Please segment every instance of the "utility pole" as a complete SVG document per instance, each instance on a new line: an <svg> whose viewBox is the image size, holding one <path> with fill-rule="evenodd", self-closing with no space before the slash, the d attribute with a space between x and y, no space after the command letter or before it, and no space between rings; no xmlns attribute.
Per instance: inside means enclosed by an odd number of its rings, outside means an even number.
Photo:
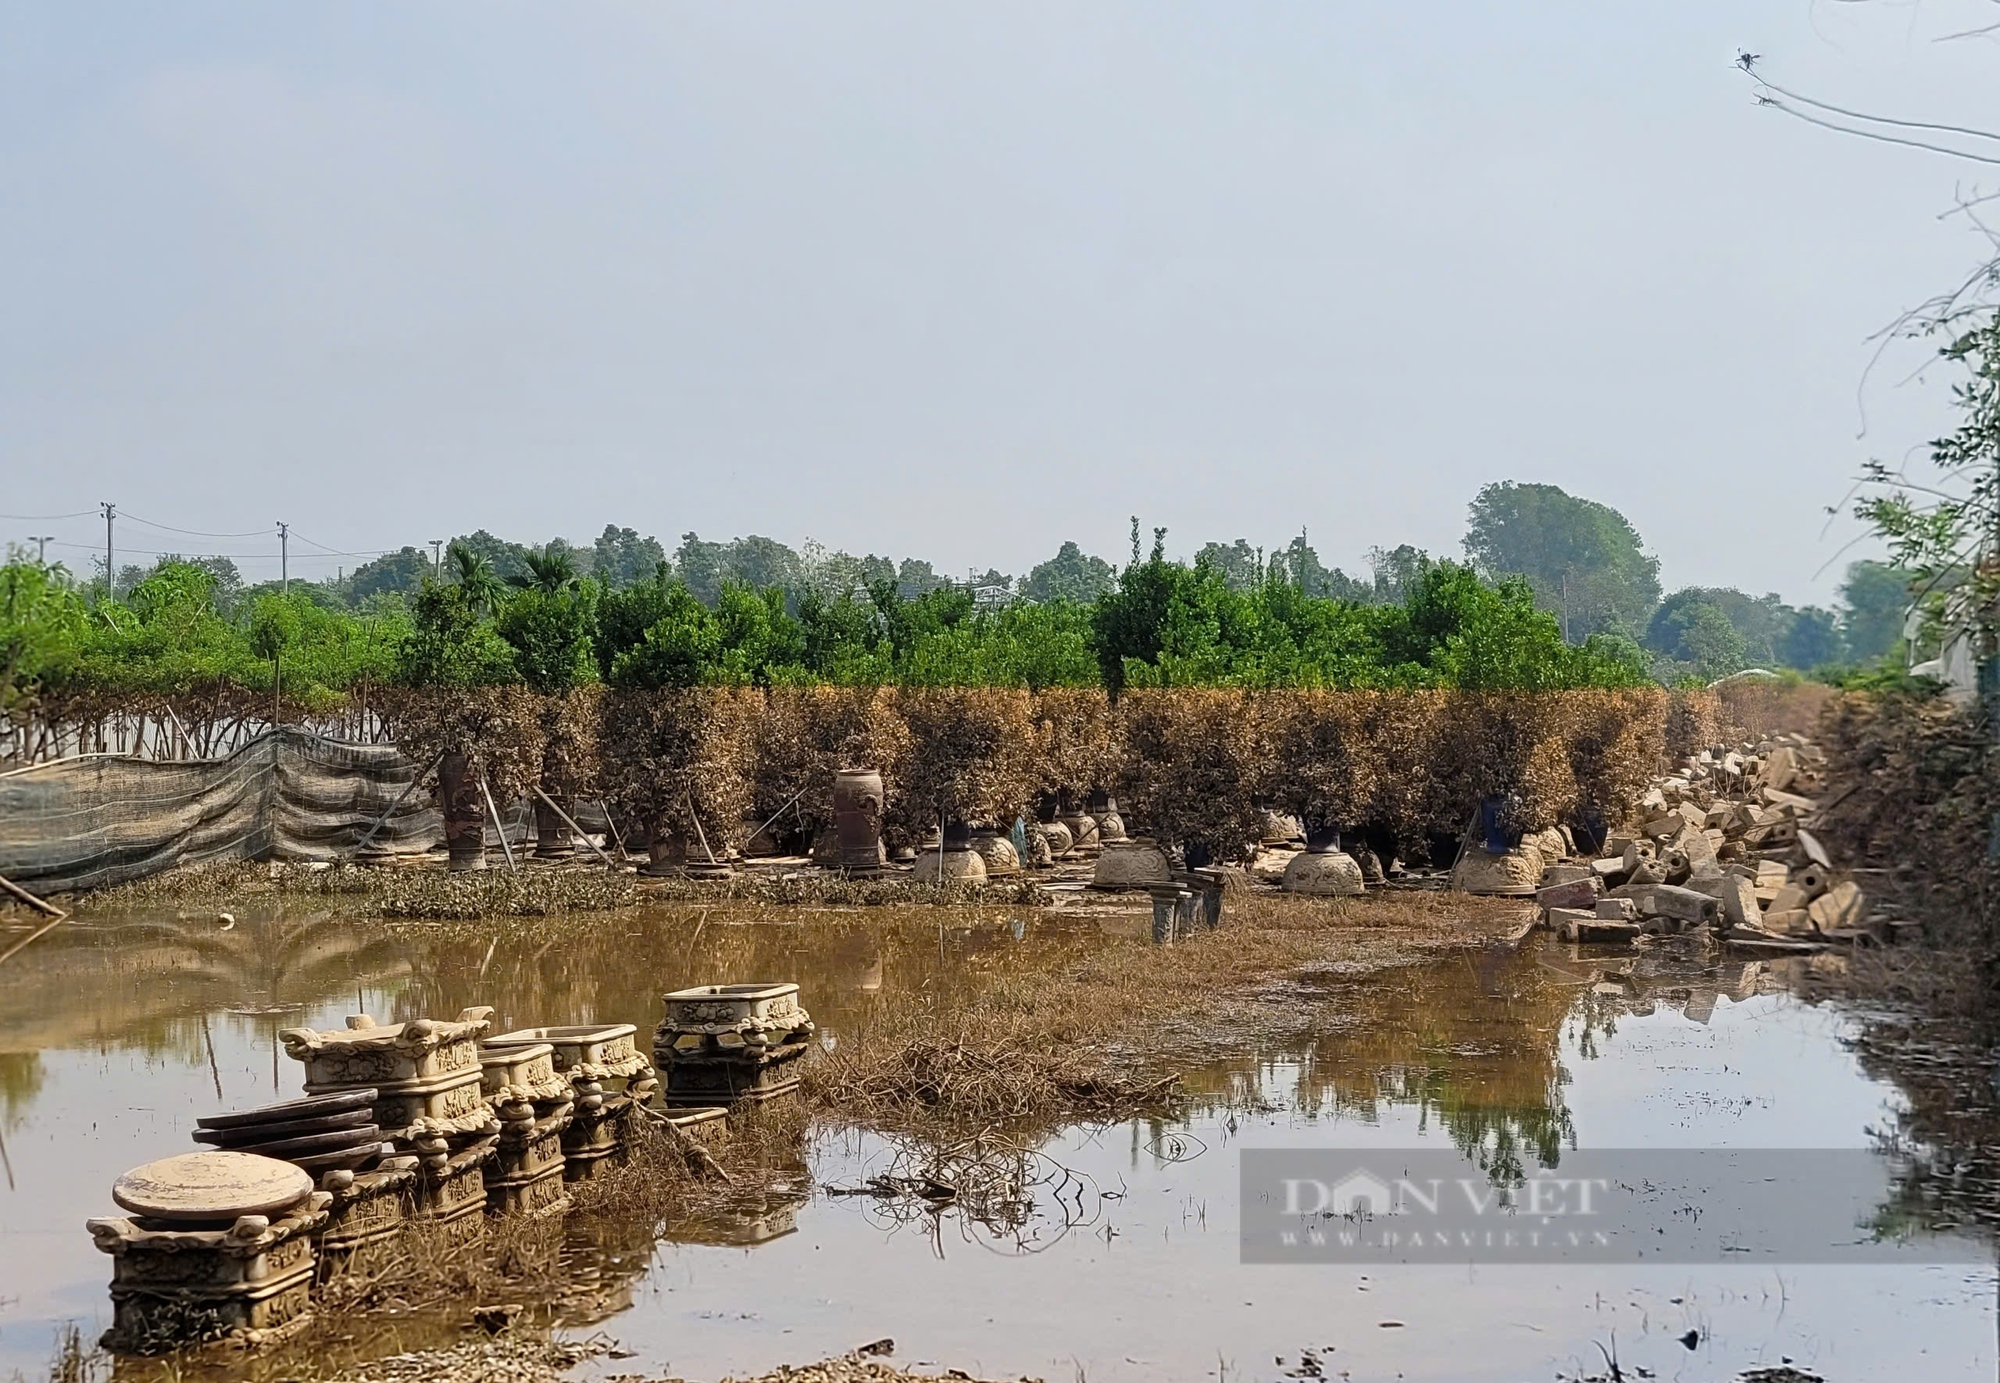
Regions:
<svg viewBox="0 0 2000 1383"><path fill-rule="evenodd" d="M1568 589L1569 569L1565 567L1562 577L1562 631L1564 642L1568 643L1570 639Z"/></svg>
<svg viewBox="0 0 2000 1383"><path fill-rule="evenodd" d="M45 552L47 543L53 540L55 535L36 535L31 538L38 544L37 566L46 566Z"/></svg>
<svg viewBox="0 0 2000 1383"><path fill-rule="evenodd" d="M104 515L106 526L106 564L107 598L115 598L115 588L116 576L114 558L113 526L116 512L114 503L101 502L100 507Z"/></svg>
<svg viewBox="0 0 2000 1383"><path fill-rule="evenodd" d="M277 524L281 547L281 594L288 596L289 588L288 561L288 524L280 520Z"/></svg>
<svg viewBox="0 0 2000 1383"><path fill-rule="evenodd" d="M434 550L434 575L441 577L441 549L443 545L443 540L429 540Z"/></svg>

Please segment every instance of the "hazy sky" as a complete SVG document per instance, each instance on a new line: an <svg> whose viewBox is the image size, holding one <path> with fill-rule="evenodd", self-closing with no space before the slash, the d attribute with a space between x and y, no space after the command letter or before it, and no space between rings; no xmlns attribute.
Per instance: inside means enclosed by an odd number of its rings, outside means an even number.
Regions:
<svg viewBox="0 0 2000 1383"><path fill-rule="evenodd" d="M0 512L62 515L107 500L156 522L229 534L287 520L316 543L362 553L483 527L518 539L590 538L609 521L674 539L751 534L1022 572L1067 538L1121 561L1133 512L1184 554L1206 538L1278 545L1303 525L1329 565L1404 541L1456 556L1469 499L1489 479L1545 480L1623 509L1664 561L1664 579L1829 600L1855 523L1825 519L1864 457L1900 457L1947 424L1946 373L1905 385L1915 354L1865 380L1875 330L1979 261L1980 241L1939 214L1977 169L1818 131L1754 105L1733 54L1752 47L1776 79L1824 98L1922 118L2000 125L1995 47L1934 38L1994 13L1978 0L1923 5L1753 0L1491 3L712 3L125 4L0 0ZM275 552L275 538L187 538L121 522L120 550ZM56 533L76 568L101 544L101 521L0 519L0 538ZM294 543L295 576L357 564Z"/></svg>

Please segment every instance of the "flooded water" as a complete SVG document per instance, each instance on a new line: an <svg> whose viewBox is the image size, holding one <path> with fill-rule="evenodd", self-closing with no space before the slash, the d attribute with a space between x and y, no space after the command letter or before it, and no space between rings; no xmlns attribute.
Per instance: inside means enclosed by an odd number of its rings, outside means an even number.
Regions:
<svg viewBox="0 0 2000 1383"><path fill-rule="evenodd" d="M810 1145L811 1182L685 1226L664 1243L600 1244L585 1258L595 1291L569 1328L606 1331L624 1347L601 1373L740 1374L894 1338L897 1361L1052 1379L1354 1377L1548 1379L1606 1375L1613 1355L1626 1377L1709 1378L1788 1363L1831 1380L1996 1377L1996 1278L1990 1261L1942 1263L1920 1246L1885 1264L1257 1266L1239 1261L1237 1168L1245 1147L1458 1148L1490 1166L1550 1166L1575 1148L1863 1148L1912 1124L1908 1098L1864 1069L1849 1045L1854 1018L1794 1000L1758 965L1698 970L1580 959L1566 947L1516 954L1462 953L1372 973L1312 975L1279 995L1310 1022L1190 1070L1196 1110L1181 1122L1069 1130L1021 1161L1030 1195L988 1223L914 1202L832 1194L901 1168L907 1151L874 1135L820 1129ZM942 997L1012 967L1142 942L1134 925L1019 920L1002 909L935 922L876 912L779 912L760 922L688 909L545 936L531 923L390 931L323 919L244 916L234 928L162 917L58 930L0 972L0 1372L39 1376L63 1321L92 1338L108 1324L108 1264L81 1228L128 1166L187 1149L194 1116L297 1093L299 1069L278 1052L277 1030L367 1011L386 1021L490 1002L503 1026L617 1019L652 1026L663 989L724 979L797 979L827 1041L864 1024L873 1008L920 992ZM1830 1230L1852 1229L1858 1207L1828 1204ZM412 1343L389 1328L379 1348Z"/></svg>

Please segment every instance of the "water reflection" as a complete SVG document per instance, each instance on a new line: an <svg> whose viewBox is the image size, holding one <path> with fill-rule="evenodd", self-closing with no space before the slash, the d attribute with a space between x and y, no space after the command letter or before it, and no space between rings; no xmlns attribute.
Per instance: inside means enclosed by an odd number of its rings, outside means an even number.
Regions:
<svg viewBox="0 0 2000 1383"><path fill-rule="evenodd" d="M1127 1237L1202 1237L1230 1194L1227 1149L1239 1136L1446 1141L1495 1179L1516 1179L1583 1144L1628 1146L1637 1122L1609 1123L1579 1091L1600 1067L1677 1096L1697 1093L1708 1072L1646 1067L1627 1038L1668 1025L1702 1039L1742 1041L1729 1012L1785 986L1784 967L1546 946L1524 952L1470 951L1386 969L1314 971L1260 994L1259 1019L1185 1074L1196 1101L1187 1118L1071 1131L1043 1146L922 1147L821 1129L811 1158L820 1186L867 1192L810 1200L806 1181L661 1224L569 1224L561 1251L567 1287L552 1316L580 1330L617 1318L619 1332L674 1338L691 1327L687 1301L664 1307L642 1283L701 1264L687 1299L710 1302L797 1271L770 1309L793 1309L819 1291L895 1290L903 1303L947 1290L921 1268L942 1260L963 1276L958 1243L1051 1261L1048 1293L1081 1292ZM181 1149L193 1113L296 1089L296 1067L275 1065L275 1031L304 1022L327 1027L357 1007L389 1022L491 1004L504 1028L547 1022L657 1021L661 992L694 984L747 979L797 979L827 1041L851 1039L889 1006L919 997L945 1005L977 987L1075 963L1132 939L1113 926L991 910L940 917L934 910L759 910L692 906L572 922L372 926L301 911L243 912L227 930L210 915L151 915L56 930L0 974L0 1150L35 1144L21 1194L0 1201L0 1233L21 1235L0 1264L0 1296L24 1301L7 1324L75 1318L101 1297L107 1272L76 1226L104 1208L104 1187L121 1167ZM1882 1225L2000 1219L1992 1094L1967 1096L1963 1052L1937 1056L1927 1082L1864 1048L1863 1065L1912 1092L1876 1129L1884 1138L1939 1151L1915 1161L1882 1210ZM348 1345L358 1358L421 1344L440 1321L357 1321ZM0 1372L39 1365L45 1338L17 1328L0 1331ZM1213 1286L1232 1270L1233 1251L1178 1268ZM718 1343L716 1360L730 1368L756 1357ZM925 1194L925 1180L952 1186L951 1198ZM1836 1051L1823 1078L1847 1079ZM834 1349L886 1332L869 1326Z"/></svg>

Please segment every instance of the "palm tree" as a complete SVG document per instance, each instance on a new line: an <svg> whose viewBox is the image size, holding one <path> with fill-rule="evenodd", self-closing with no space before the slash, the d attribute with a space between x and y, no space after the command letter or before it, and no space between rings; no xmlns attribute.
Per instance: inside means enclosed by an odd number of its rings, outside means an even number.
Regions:
<svg viewBox="0 0 2000 1383"><path fill-rule="evenodd" d="M453 580L462 589L467 600L474 610L487 609L496 605L505 587L486 557L455 541L448 550Z"/></svg>
<svg viewBox="0 0 2000 1383"><path fill-rule="evenodd" d="M545 593L554 594L577 584L579 574L573 553L566 547L558 547L552 542L538 555L530 551L522 556L528 571L509 576L508 583L516 588L540 590Z"/></svg>

